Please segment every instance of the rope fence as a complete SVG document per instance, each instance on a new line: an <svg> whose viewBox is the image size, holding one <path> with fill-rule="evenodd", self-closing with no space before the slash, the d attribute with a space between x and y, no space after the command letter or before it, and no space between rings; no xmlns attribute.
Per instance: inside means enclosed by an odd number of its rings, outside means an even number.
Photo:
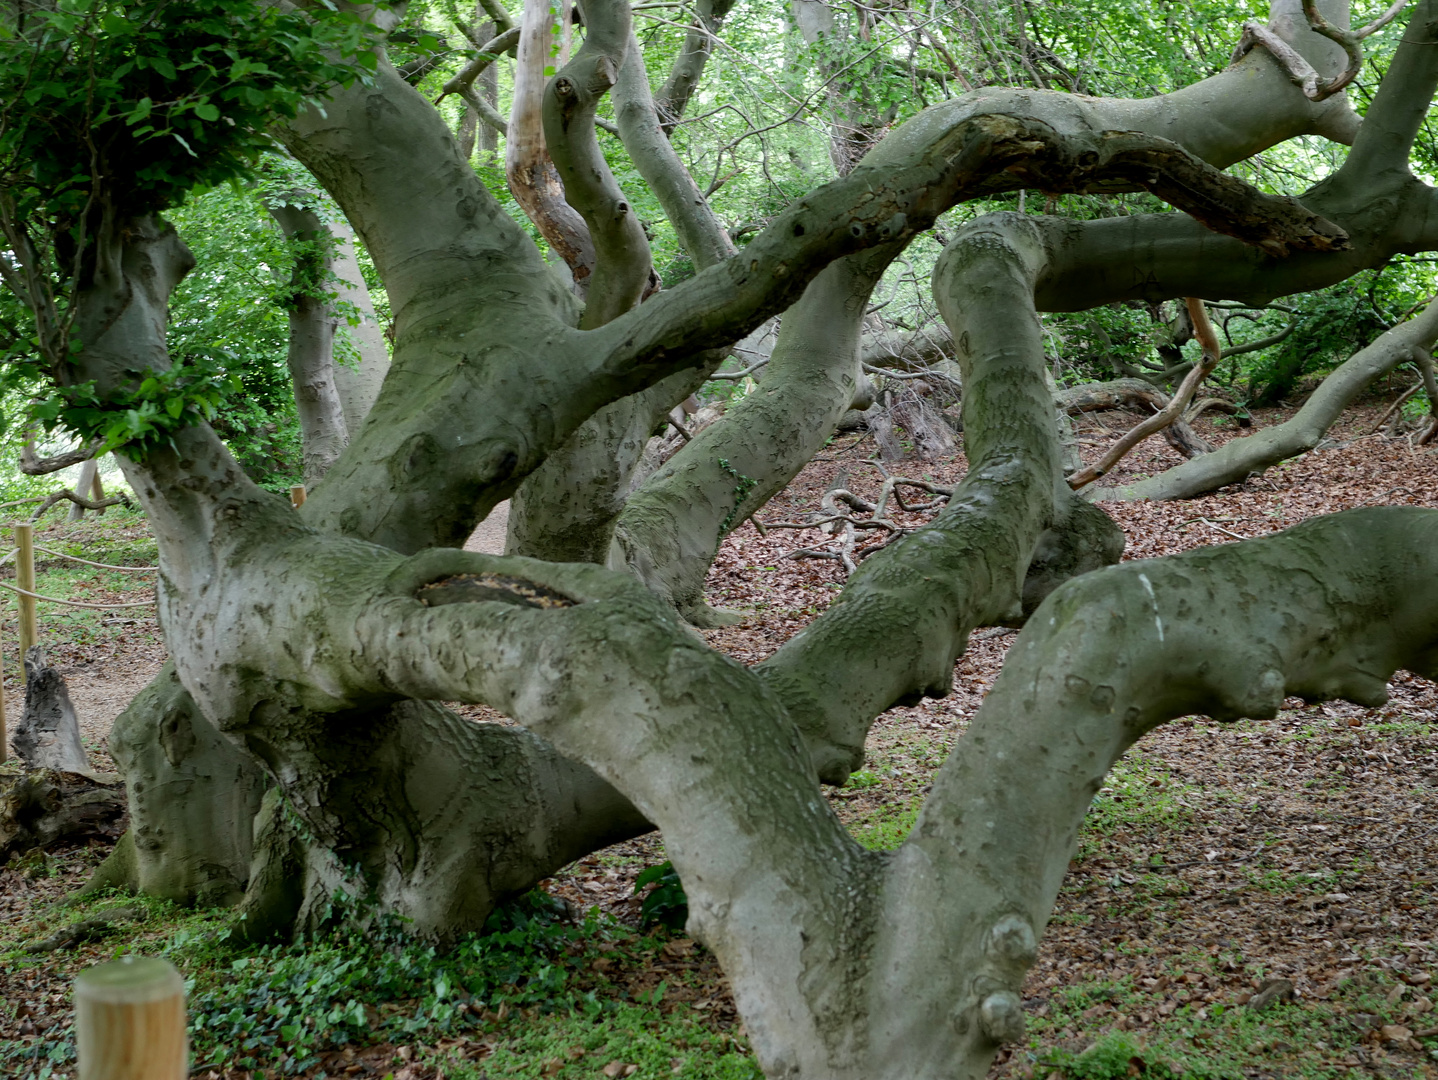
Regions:
<svg viewBox="0 0 1438 1080"><path fill-rule="evenodd" d="M96 562L71 555L43 546L36 545L34 550L44 552L58 558L100 568L129 572L157 572L159 567L143 566L137 567L121 566ZM0 560L0 565L12 555L19 553L17 548L9 554Z"/></svg>
<svg viewBox="0 0 1438 1080"><path fill-rule="evenodd" d="M152 600L136 602L110 603L97 603L81 602L48 596L26 590L0 582L0 589L4 589L23 597L75 607L106 610L113 609L154 606L158 601Z"/></svg>

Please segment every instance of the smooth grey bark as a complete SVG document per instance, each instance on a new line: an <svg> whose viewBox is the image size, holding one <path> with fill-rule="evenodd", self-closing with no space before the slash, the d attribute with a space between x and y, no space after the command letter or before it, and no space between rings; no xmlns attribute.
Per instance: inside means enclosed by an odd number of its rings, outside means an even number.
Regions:
<svg viewBox="0 0 1438 1080"><path fill-rule="evenodd" d="M870 294L898 249L891 246L835 262L814 280L799 302L785 314L762 384L730 408L721 420L700 433L628 498L616 524L611 567L624 567L698 626L722 625L733 617L704 604L702 583L722 538L786 485L825 443L853 399L860 379L859 333Z"/></svg>
<svg viewBox="0 0 1438 1080"><path fill-rule="evenodd" d="M631 489L649 437L673 407L693 393L724 356L719 351L697 359L696 367L600 409L522 485L512 501L507 526L506 552L558 561L603 562L609 557L615 521ZM604 30L609 41L625 32L629 43L613 92L620 133L631 159L665 210L696 267L703 270L733 255L733 244L668 141L651 98L641 52L632 32L623 24ZM603 8L594 13L603 20Z"/></svg>
<svg viewBox="0 0 1438 1080"><path fill-rule="evenodd" d="M893 855L860 850L816 790L814 745L853 749L854 731L905 693L943 692L967 621L1022 612L1022 583L1048 533L1060 550L1067 521L1100 522L1063 490L1034 302L1065 238L1031 219L983 221L954 243L935 285L963 363L975 469L938 523L871 559L836 606L787 653L796 673L835 672L821 688L747 668L709 649L646 587L602 568L416 549L456 528L560 444L598 406L682 370L693 355L793 302L822 266L887 240L903 240L950 200L1013 181L1144 183L1271 252L1338 239L1320 219L1221 179L1169 144L1082 124L1028 101L1040 113L950 110L898 135L888 168L860 168L775 221L744 254L594 331L573 331L572 304L480 198L461 215L413 198L407 220L387 220L395 145L338 152L355 132L312 130L311 152L353 203L396 297L398 356L371 421L300 514L254 487L203 425L126 466L162 549L161 613L179 676L199 709L276 781L254 875L279 926L301 890L271 889L290 870L324 884L336 867L358 866L387 909L411 915L422 933L464 929L496 895L489 851L521 851L524 867L654 820L689 891L692 930L718 953L765 1069L771 1076L877 1080L983 1076L996 1044L1021 1033L1020 986L1091 796L1117 755L1154 722L1199 710L1223 718L1273 715L1288 692L1377 703L1395 666L1438 675L1438 512L1394 509L1337 515L1269 539L1083 575L1039 605L972 729L941 773L913 836ZM109 389L164 363L165 301L188 262L173 233L146 219L115 221L78 303L82 374ZM498 756L427 700L476 700L503 710L534 733L506 735ZM336 99L331 115L382 129L407 114L380 89ZM449 155L431 170L407 169L421 192L447 186L470 196ZM862 665L874 625L891 636L900 674ZM536 349L552 348L564 392L524 365ZM812 724L812 699L845 678L850 695ZM537 778L519 792L475 784L502 768ZM323 842L296 856L289 812ZM528 309L528 353L502 324ZM459 494L465 507L440 520L419 513ZM545 802L547 760L562 804ZM445 428L479 403L493 411ZM371 503L398 488L413 502ZM440 403L421 418L401 407ZM1230 611L1251 613L1236 634Z"/></svg>
<svg viewBox="0 0 1438 1080"><path fill-rule="evenodd" d="M1388 508L1334 515L1271 538L1101 571L1064 586L1040 607L1016 645L1016 671L1005 674L941 775L913 834L892 856L863 851L849 838L810 780L810 763L780 702L749 670L703 647L647 590L598 568L468 556L408 559L390 579L396 595L361 614L355 630L379 668L367 678L410 695L484 700L610 778L659 826L691 900L690 929L720 957L766 1074L777 1077L983 1077L997 1045L1022 1033L1019 987L1073 849L1084 811L1110 764L1145 730L1166 719L1201 711L1222 719L1274 716L1287 693L1381 704L1386 677L1397 667L1438 674L1438 608L1431 602L1438 563L1438 511ZM403 593L460 571L515 573L561 604L456 603L430 608ZM459 649L433 650L434 640L464 643ZM1042 747L1045 767L1034 770L1033 748ZM1240 628L1230 612L1253 611ZM477 667L466 656L493 657Z"/></svg>
<svg viewBox="0 0 1438 1080"><path fill-rule="evenodd" d="M305 617L281 595L297 568L281 568L296 550L312 544L333 603L387 573L399 556L352 540L319 539L283 501L251 484L208 426L178 431L174 446L122 464L146 509L161 549L161 615L184 686L168 671L118 720L111 747L129 779L132 831L95 879L186 902L235 903L253 878L244 909L253 936L311 925L319 907L358 870L386 908L413 920L416 931L440 938L479 927L495 904L592 849L652 827L611 787L523 730L472 723L436 706L368 692L336 710L338 686L325 674L333 649L280 646L284 658L276 668L253 650L261 638L306 622L318 630L328 601ZM120 223L108 254L115 273L79 299L86 372L103 385L126 378L136 357L164 366L164 314L169 291L189 267L189 254L171 230L144 219ZM242 618L207 583L245 563L278 575ZM266 779L276 786L306 835L300 846L273 798L254 852L250 834ZM220 605L191 602L204 595Z"/></svg>
<svg viewBox="0 0 1438 1080"><path fill-rule="evenodd" d="M296 201L267 201L267 208L293 244L294 265L285 306L290 324L287 358L302 435L303 472L306 485L316 484L337 458L348 440L344 413L336 386L334 344L339 322L328 299L327 279L332 275L331 236L329 228L313 209Z"/></svg>
<svg viewBox="0 0 1438 1080"><path fill-rule="evenodd" d="M355 234L346 222L332 221L327 224L333 246L331 268L338 300L353 309L359 320L358 324L343 327L358 356L357 364L339 363L335 365L334 378L347 433L351 435L359 430L378 395L389 368L389 352L357 256Z"/></svg>
<svg viewBox="0 0 1438 1080"><path fill-rule="evenodd" d="M382 64L374 87L339 93L322 119L311 114L297 122L289 146L335 194L386 278L398 319L394 369L375 407L385 422L367 426L336 465L335 484L323 483L305 507L315 522L388 543L386 531L418 518L433 522L430 542L455 543L597 407L692 365L702 350L725 346L797 298L810 278L832 259L877 243L908 238L959 197L1022 183L1082 188L1104 177L1147 186L1218 228L1285 247L1339 242L1313 216L1213 172L1179 149L1139 132L1098 138L1105 119L1099 102L1077 108L1044 95L978 95L931 110L890 135L891 155L819 190L781 214L746 247L744 260L728 259L594 331L575 332L563 290L459 159L449 133L428 106ZM422 178L395 148L431 128L448 155ZM472 243L472 255L508 269L455 282L454 261ZM405 483L408 473L429 471L440 458L434 430L453 440L444 453L445 485ZM519 381L500 357L549 356L544 372ZM480 415L459 406L470 395L491 405ZM1010 166L1023 157L1025 178ZM1281 89L1303 96L1280 76ZM1126 107L1125 120L1142 119Z"/></svg>
<svg viewBox="0 0 1438 1080"><path fill-rule="evenodd" d="M948 694L955 664L973 627L1021 619L1060 579L1116 560L1122 552L1122 535L1104 515L1091 513L1067 489L1044 356L1041 328L1032 304L1034 282L1049 258L1041 231L1022 215L993 215L964 230L945 250L934 276L935 299L958 347L964 382L963 416L970 471L931 525L866 560L831 607L755 669L782 701L804 737L819 776L828 783L840 783L862 763L864 741L873 719L893 702ZM1035 562L1034 580L1026 591L1025 580Z"/></svg>
<svg viewBox="0 0 1438 1080"><path fill-rule="evenodd" d="M1431 604L1432 575L1438 568L1438 514L1422 509L1382 508L1333 514L1268 538L1102 570L1062 586L1038 611L1013 646L1001 676L940 774L907 842L894 854L880 902L887 913L876 944L868 1000L877 1008L894 1001L872 1043L873 1060L882 1063L891 1054L920 1065L910 1076L983 1077L996 1044L1022 1035L1020 987L1072 854L1084 812L1110 766L1145 732L1169 719L1196 713L1222 720L1275 717L1286 694L1314 701L1341 698L1374 707L1386 700L1386 678L1399 667L1430 677L1438 671L1438 622ZM906 1075L894 1068L873 1075Z"/></svg>
<svg viewBox="0 0 1438 1080"><path fill-rule="evenodd" d="M109 749L126 781L130 824L125 838L92 878L88 888L117 887L186 904L232 906L243 897L249 877L254 819L267 781L253 757L221 734L197 708L175 674L174 665L168 662L163 672L117 717L109 738Z"/></svg>
<svg viewBox="0 0 1438 1080"><path fill-rule="evenodd" d="M869 253L864 271L850 270L846 278L833 266L818 278L784 318L784 328L758 395L749 395L719 423L684 448L630 498L616 524L612 567L624 566L700 626L721 625L731 617L703 603L702 583L725 532L743 521L793 478L830 436L848 408L860 371L855 340L868 296L888 261ZM1232 103L1240 112L1248 106L1246 82L1273 77L1270 69L1255 63L1240 83L1228 71L1202 84L1207 93L1184 91L1145 103L1141 112L1125 102L1112 102L1116 119L1178 134L1165 108L1189 117L1200 99L1206 109ZM808 40L815 41L833 30L833 15L824 5L803 1L792 5ZM1222 163L1234 150L1231 142L1213 140L1211 131L1194 125L1184 129L1185 145ZM882 344L901 357L924 355L935 342L919 333ZM1046 582L1066 556L1035 575L1034 591L1040 596ZM874 164L887 163L893 156L888 145L878 150ZM1106 117L1110 102L1090 100L1088 105ZM1245 131L1229 130L1228 140L1246 137ZM941 347L948 333L935 334ZM855 282L866 275L868 279L861 289Z"/></svg>
<svg viewBox="0 0 1438 1080"><path fill-rule="evenodd" d="M1259 473L1273 464L1314 448L1340 414L1373 380L1413 357L1416 351L1430 349L1438 338L1438 303L1433 303L1415 318L1388 331L1329 375L1292 418L1279 425L1231 441L1218 450L1136 483L1097 489L1092 496L1099 500L1175 499L1193 497Z"/></svg>
<svg viewBox="0 0 1438 1080"><path fill-rule="evenodd" d="M352 485L324 484L306 507L306 519L376 536L407 551L461 532L523 467L507 436L496 447L483 436L487 420L500 417L502 431L521 424L526 411L504 409L503 394L485 396L497 406L477 424L449 423L460 415L436 400L448 390L461 406L469 397L464 387L507 386L515 403L525 400L502 375L501 357L531 354L538 322L540 345L563 343L572 310L563 291L463 171L447 165L417 176L405 140L426 125L425 116L382 70L378 88L341 95L323 117L302 125L294 140L349 208L390 287L398 319L397 377L387 383L384 423L370 425L375 434L354 449L346 467ZM718 286L739 298L717 309L735 326L762 318L747 280L763 281L772 306L783 305L785 279L853 240L829 235L779 264L773 258L778 246L759 240L750 257L772 271L754 278L722 276L693 284L689 291L702 301ZM591 372L590 382L623 388L622 366L641 354L662 359L674 302L660 304L644 321L652 326L645 341L624 343L617 351L621 368ZM485 335L488 363L454 363L469 351L479 320L466 320L455 304L462 300L501 322L524 322L527 349ZM446 455L443 475L425 475L439 448L414 426L421 401L442 406L424 417L424 425L468 433L458 452ZM451 268L460 253L504 269L456 291ZM866 218L848 219L847 237L891 223L894 203L881 201ZM178 593L191 592L196 578L171 556ZM582 346L590 353L634 329L627 325ZM184 552L183 538L203 530L173 528L174 552ZM553 442L553 433L525 451L536 461ZM834 215L811 205L803 209L822 222ZM794 228L795 214L779 221L778 236ZM466 383L478 366L491 377ZM458 190L460 214L447 212ZM916 206L915 223L932 210ZM922 169L909 182L934 177ZM842 185L829 199L848 197ZM583 416L583 403L570 415Z"/></svg>
<svg viewBox="0 0 1438 1080"><path fill-rule="evenodd" d="M586 289L586 307L579 324L580 329L593 329L636 306L648 285L652 271L651 252L642 226L614 177L595 139L595 113L599 102L614 84L630 50L631 31L627 8L617 5L607 9L616 17L592 19L583 46L544 89L542 111L545 145L564 186L565 201L582 215L595 251L595 264Z"/></svg>
<svg viewBox="0 0 1438 1080"><path fill-rule="evenodd" d="M1117 751L1165 710L1269 713L1288 690L1374 702L1394 664L1438 674L1433 511L1348 515L1250 545L1087 575L1040 606L1016 649L1037 661L997 687L908 844L892 857L859 850L816 792L812 746L853 747L852 731L903 694L944 688L964 619L1021 611L1021 582L1046 532L1097 513L1080 503L1060 504L1052 410L1032 303L1064 237L1039 224L984 222L950 255L939 296L964 357L978 468L943 522L880 554L791 654L799 668L887 680L887 694L861 685L817 725L800 721L810 688L741 666L707 648L638 582L596 567L420 550L471 522L604 403L650 385L791 303L833 259L910 235L955 199L1010 183L1141 183L1273 253L1307 244L1334 249L1337 234L1310 214L1221 178L1169 143L1108 128L1045 97L970 100L897 132L884 168L865 165L777 218L743 253L595 331L574 331L570 299L458 168L442 122L434 169L416 170L406 149L435 130L382 66L376 87L342 94L295 139L346 200L391 288L398 320L396 361L371 420L299 515L250 484L203 425L126 468L148 511L162 551L161 611L180 677L199 708L271 773L291 808L337 857L363 866L391 910L414 912L418 926L477 917L471 878L474 846L457 842L486 759L443 714L396 718L413 700L481 700L522 721L566 761L565 806L590 781L596 806L573 806L594 843L621 820L657 822L691 895L692 927L721 956L765 1069L777 1077L981 1076L997 1040L1015 1035L1019 986L1086 803ZM81 372L107 388L164 363L165 302L187 261L173 234L141 219L103 239L96 281L80 300ZM916 615L938 635L903 672L845 672L875 621L912 633ZM527 832L546 815L532 789L508 810ZM285 862L283 817L272 801L274 847L256 877ZM1055 767L1035 786L1027 753L1038 744ZM1257 615L1236 632L1228 614L1257 594ZM451 866L409 891L414 867ZM527 366L534 354L554 359L553 371ZM985 290L1001 305L968 304Z"/></svg>

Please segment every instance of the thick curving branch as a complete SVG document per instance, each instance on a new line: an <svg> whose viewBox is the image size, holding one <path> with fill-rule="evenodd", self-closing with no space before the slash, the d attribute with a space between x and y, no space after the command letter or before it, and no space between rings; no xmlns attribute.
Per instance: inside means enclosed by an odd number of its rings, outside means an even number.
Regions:
<svg viewBox="0 0 1438 1080"><path fill-rule="evenodd" d="M1147 188L1211 228L1280 257L1297 250L1336 251L1348 246L1343 231L1290 199L1266 196L1212 168L1175 144L1139 133L1095 130L1087 126L1092 117L1036 109L1040 115L981 111L980 101L969 101L969 116L936 106L900 129L844 178L817 190L778 216L745 249L743 256L704 272L595 332L605 367L616 372L666 366L698 348L718 347L753 329L778 307L794 301L818 268L837 258L880 243L906 240L930 226L942 209L998 186L1033 186L1052 191L1083 190L1111 179ZM1020 101L1004 102L1018 111Z"/></svg>
<svg viewBox="0 0 1438 1080"><path fill-rule="evenodd" d="M871 292L900 248L890 245L831 263L810 285L800 300L785 313L761 390L745 396L719 421L699 433L629 497L615 525L615 549L609 565L626 568L698 626L715 626L734 621L733 615L709 607L703 600L703 581L722 538L784 487L822 447L854 398L861 377L858 340Z"/></svg>
<svg viewBox="0 0 1438 1080"><path fill-rule="evenodd" d="M512 195L549 244L568 266L577 291L584 296L596 261L594 245L582 216L566 201L564 186L546 147L543 115L546 86L545 68L549 65L554 15L549 0L525 0L515 69L511 114L506 130L505 169Z"/></svg>
<svg viewBox="0 0 1438 1080"><path fill-rule="evenodd" d="M1332 372L1289 421L1242 438L1232 440L1219 450L1133 484L1095 490L1094 498L1113 501L1188 498L1243 480L1283 460L1314 448L1343 410L1374 380L1420 352L1430 349L1438 338L1438 301L1434 302L1415 318L1388 331Z"/></svg>
<svg viewBox="0 0 1438 1080"><path fill-rule="evenodd" d="M1274 716L1287 694L1379 704L1396 667L1438 675L1438 610L1432 602L1438 559L1438 511L1384 507L1333 515L1269 538L1098 571L1058 589L1038 610L1012 651L1013 658L938 779L910 838L890 857L861 852L846 836L807 778L807 761L779 702L747 671L692 639L660 603L632 582L599 569L433 552L397 564L357 618L357 635L378 682L410 696L481 700L503 710L618 785L661 829L691 899L690 929L719 954L768 1076L868 1079L982 1077L997 1046L1023 1034L1019 988L1071 857L1085 809L1108 769L1147 729L1195 711L1223 720Z"/></svg>
<svg viewBox="0 0 1438 1080"><path fill-rule="evenodd" d="M610 556L614 522L624 507L649 436L673 408L701 385L726 354L716 349L708 357L696 357L697 365L600 409L544 461L515 494L508 518L507 552L558 561L605 562ZM632 160L659 200L696 266L703 269L732 256L734 245L663 134L651 100L641 52L631 32L628 49L614 92L620 132Z"/></svg>
<svg viewBox="0 0 1438 1080"><path fill-rule="evenodd" d="M793 207L746 248L745 258L714 267L596 331L572 335L573 310L531 243L507 220L456 152L444 157L441 168L417 178L409 148L417 133L433 133L435 147L453 142L429 104L382 66L373 88L344 91L328 106L329 120L309 114L289 141L293 150L326 184L374 251L397 314L395 368L376 407L385 424L372 424L354 440L304 510L310 521L406 551L459 541L595 409L698 363L705 349L724 347L797 298L811 277L836 256L908 235L958 197L1039 182L1059 191L1096 182L1124 184L1153 178L1154 164L1123 155L1153 131L1182 135L1202 158L1223 165L1282 137L1315 128L1328 108L1309 103L1265 57L1256 57L1187 91L1146 102L1117 102L990 90L931 110L892 134L856 173ZM538 379L506 379L500 358L545 358ZM1039 177L1020 177L1007 167L1031 153L1047 158ZM1227 198L1211 190L1202 200L1179 194L1183 205L1214 211ZM1165 142L1147 143L1157 157L1177 161ZM1199 187L1210 187L1197 163L1185 158ZM1220 127L1208 122L1219 106L1231 122ZM1102 131L1139 132L1115 138L1099 137ZM445 468L434 468L443 440ZM1075 159L1059 165L1061 146Z"/></svg>
<svg viewBox="0 0 1438 1080"><path fill-rule="evenodd" d="M1385 680L1400 667L1431 678L1438 673L1438 606L1434 605L1438 555L1438 511L1379 507L1317 519L1271 537L1110 568L1069 583L1050 596L1011 648L1004 671L944 766L907 842L895 853L883 892L886 917L874 946L872 1000L903 1003L877 1031L870 1051L878 1062L894 1057L927 1063L911 1076L983 1077L996 1045L1022 1037L1020 985L1061 884L1086 808L1115 760L1146 731L1169 719L1197 713L1223 720L1273 717L1288 694L1315 700L1342 698L1372 707L1386 700Z"/></svg>
<svg viewBox="0 0 1438 1080"><path fill-rule="evenodd" d="M865 561L833 605L756 669L783 701L806 739L821 779L838 784L862 763L864 739L875 716L896 702L949 693L955 659L962 653L972 628L1021 618L1057 580L1118 559L1123 542L1112 522L1082 506L1064 486L1053 398L1046 377L1041 329L1032 302L1034 280L1048 265L1044 234L1021 215L993 215L966 229L947 247L935 272L934 293L958 349L965 387L963 414L970 471L933 523ZM1026 593L1025 579L1036 560L1033 588Z"/></svg>
<svg viewBox="0 0 1438 1080"><path fill-rule="evenodd" d="M579 324L582 330L598 327L636 306L651 280L652 260L647 238L631 204L618 185L596 141L594 123L599 102L617 80L631 41L628 5L614 0L591 0L587 7L589 32L580 50L545 88L542 107L545 144L563 184L566 201L583 216L594 249L595 263L587 287L587 306Z"/></svg>
<svg viewBox="0 0 1438 1080"><path fill-rule="evenodd" d="M620 137L634 164L659 201L696 268L703 270L734 255L733 238L709 208L708 202L670 144L657 104L651 96L641 48L631 33L628 51L613 93Z"/></svg>

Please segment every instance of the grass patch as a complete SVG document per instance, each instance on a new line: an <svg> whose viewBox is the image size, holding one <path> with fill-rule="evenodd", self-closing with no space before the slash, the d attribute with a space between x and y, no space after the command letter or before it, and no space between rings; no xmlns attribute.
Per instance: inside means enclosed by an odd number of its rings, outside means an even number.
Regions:
<svg viewBox="0 0 1438 1080"><path fill-rule="evenodd" d="M636 1077L672 1076L692 1080L762 1080L763 1074L743 1045L730 1036L710 1031L692 1020L641 1006L619 1004L610 1009L592 1008L540 1016L497 1041L491 1053L477 1064L451 1060L444 1072L455 1080L486 1080L498 1076L523 1080L590 1080L610 1065L633 1066Z"/></svg>
<svg viewBox="0 0 1438 1080"><path fill-rule="evenodd" d="M69 923L116 906L142 906L145 917L107 932L99 955L85 958L84 967L133 951L164 956L185 976L193 1062L224 1068L262 1069L281 1077L315 1068L322 1053L338 1046L481 1044L496 1057L472 1073L451 1071L451 1075L555 1076L552 1060L561 1060L559 1075L586 1075L611 1062L663 1064L663 1074L722 1078L759 1077L740 1034L707 1025L699 1012L667 1000L684 982L684 972L666 972L664 981L637 993L623 980L596 973L652 968L668 937L641 935L593 912L575 923L563 919L564 905L537 891L495 912L482 933L467 935L447 950L408 936L398 923L369 920L352 900L333 904L334 929L292 944L239 947L229 929L230 912L184 910L160 901L115 896L48 914L23 926L6 926L0 939L0 961L14 971L56 963L56 956L27 954L23 944ZM72 1018L68 1015L36 1041L0 1046L0 1074L46 1078L74 1061Z"/></svg>
<svg viewBox="0 0 1438 1080"><path fill-rule="evenodd" d="M157 546L141 513L118 506L109 508L103 516L87 516L82 522L70 523L57 517L36 533L35 544L67 555L117 566L156 566ZM78 646L115 645L123 639L159 642L154 606L107 609L72 607L40 601L37 608L41 639ZM156 573L109 570L70 561L42 551L36 551L36 592L42 595L88 603L110 603L117 593L153 595ZM13 585L15 573L13 562L4 570L4 577ZM7 594L8 607L13 612L13 594ZM5 548L13 544L13 538L6 537Z"/></svg>
<svg viewBox="0 0 1438 1080"><path fill-rule="evenodd" d="M1150 989L1126 980L1081 984L1057 992L1030 1023L1030 1043L1012 1062L1007 1075L1063 1078L1067 1080L1117 1080L1137 1076L1171 1080L1236 1080L1259 1076L1328 1080L1372 1073L1394 1078L1430 1076L1428 1060L1438 1058L1438 1039L1414 1040L1412 1031L1424 1028L1422 1018L1434 1016L1426 999L1374 971L1341 981L1325 1000L1303 1000L1275 1005L1259 1013L1237 1000L1204 1002L1188 996L1184 979L1145 980L1156 985ZM1110 1025L1122 1017L1148 1017L1144 1036ZM1201 971L1212 961L1207 957L1193 957L1187 967ZM1093 1038L1072 1035L1099 1028Z"/></svg>
<svg viewBox="0 0 1438 1080"><path fill-rule="evenodd" d="M861 845L874 850L891 850L900 846L911 832L921 806L917 801L906 805L887 805L879 807L867 814L857 816L849 825L851 834Z"/></svg>

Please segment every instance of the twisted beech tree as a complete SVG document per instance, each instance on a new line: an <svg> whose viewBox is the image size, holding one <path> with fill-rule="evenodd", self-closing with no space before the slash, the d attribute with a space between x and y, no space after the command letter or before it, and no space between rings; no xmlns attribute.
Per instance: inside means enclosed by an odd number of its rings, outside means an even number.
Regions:
<svg viewBox="0 0 1438 1080"><path fill-rule="evenodd" d="M1287 694L1378 704L1396 667L1438 677L1438 512L1393 508L1341 513L1266 539L1118 567L1119 530L1066 485L1036 311L1188 296L1256 301L1337 281L1398 253L1438 249L1436 194L1407 170L1408 153L1438 83L1438 0L1421 0L1362 123L1332 86L1354 63L1345 3L1274 0L1267 31L1232 66L1185 90L1146 100L1108 100L1048 91L980 90L933 107L889 133L844 176L798 199L735 254L664 139L682 95L657 114L623 3L588 0L584 44L543 90L543 140L594 249L585 307L477 179L439 115L381 55L368 78L331 88L321 110L275 83L267 114L185 66L154 100L197 150L190 172L234 170L263 123L283 123L285 143L343 208L382 275L396 320L393 364L369 415L299 512L247 481L176 376L166 382L165 303L191 257L158 213L184 185L160 183L121 107L83 117L80 188L61 198L45 187L73 173L16 166L15 147L55 152L8 113L5 277L35 311L37 348L76 424L97 431L160 386L179 387L176 422L126 447L125 467L161 545L161 613L174 665L121 716L112 745L128 776L133 828L98 879L177 898L240 902L256 936L308 926L335 889L361 890L436 938L479 927L493 906L598 845L657 826L690 894L691 930L721 958L764 1069L771 1077L982 1077L997 1045L1022 1033L1018 989L1060 885L1085 808L1112 763L1147 730L1177 715L1272 717ZM1050 192L1148 189L1176 212L1087 222L1000 213L955 234L932 281L963 369L967 477L931 525L866 561L831 609L766 662L749 669L706 647L680 617L706 618L697 584L720 538L799 468L851 402L858 376L858 328L870 288L907 242L958 201L1022 186ZM896 852L869 853L849 838L819 793L860 765L868 725L896 701L945 693L971 628L1032 613L1000 679L942 771L910 837ZM307 41L290 13L231 0L189 0L150 9L155 23L45 20L8 9L30 66L10 58L7 79L32 79L57 47L102 54L104 39L187 14L195 57L228 34L231 50ZM786 310L768 381L625 500L635 436L692 390L734 341ZM613 89L625 146L673 215L701 273L638 304L650 272L642 230L594 144L594 103ZM1304 132L1353 145L1343 167L1299 201L1264 195L1220 170ZM495 504L524 491L524 547L589 562L467 554L458 547ZM523 726L474 725L439 701L486 702ZM1430 347L1438 327L1426 314L1393 347ZM115 56L100 88L139 101ZM686 80L697 78L704 50L685 50Z"/></svg>

